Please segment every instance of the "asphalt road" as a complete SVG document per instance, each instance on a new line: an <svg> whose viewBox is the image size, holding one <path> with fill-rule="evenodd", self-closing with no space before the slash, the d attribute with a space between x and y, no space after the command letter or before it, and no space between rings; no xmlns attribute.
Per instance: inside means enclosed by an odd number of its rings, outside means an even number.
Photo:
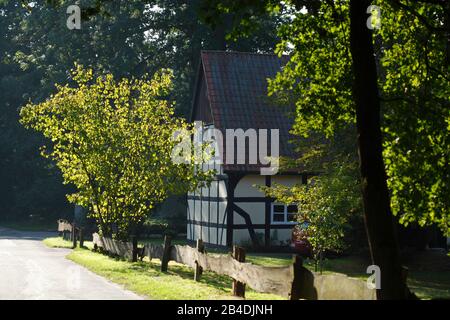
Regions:
<svg viewBox="0 0 450 320"><path fill-rule="evenodd" d="M41 242L44 238L55 235L55 233L41 232L27 232L17 231L0 227L0 299L41 300L76 300L85 299L118 300L141 299L141 297L95 274L64 257L71 251L68 249L62 249L48 248Z"/></svg>

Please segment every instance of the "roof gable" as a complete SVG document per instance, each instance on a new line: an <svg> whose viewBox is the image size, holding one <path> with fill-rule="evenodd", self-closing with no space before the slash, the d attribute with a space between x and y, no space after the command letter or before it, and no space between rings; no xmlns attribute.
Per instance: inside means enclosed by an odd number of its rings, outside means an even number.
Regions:
<svg viewBox="0 0 450 320"><path fill-rule="evenodd" d="M194 97L191 121L200 120L209 123L208 114L212 117L212 123L225 134L225 129L279 129L280 141L280 156L294 156L293 146L288 142L291 138L289 131L293 124L293 120L289 118L282 107L273 104L267 96L268 78L273 78L288 60L287 56L280 57L270 54L263 54L217 51L202 51L199 70ZM257 165L231 165L225 164L224 170L253 171L261 166Z"/></svg>

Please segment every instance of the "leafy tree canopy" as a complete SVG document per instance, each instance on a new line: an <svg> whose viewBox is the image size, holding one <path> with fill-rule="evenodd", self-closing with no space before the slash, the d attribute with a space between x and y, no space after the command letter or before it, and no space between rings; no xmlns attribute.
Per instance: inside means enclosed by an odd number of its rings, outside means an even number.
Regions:
<svg viewBox="0 0 450 320"><path fill-rule="evenodd" d="M70 81L70 70L75 62L91 68L100 74L110 73L116 78L141 77L144 73L152 74L161 68L173 69L173 89L170 94L170 100L175 102L176 115L188 115L191 105L191 96L201 49L226 49L257 52L272 52L277 39L276 27L279 23L278 18L268 14L258 18L259 26L252 35L226 42L225 33L232 27L226 23L214 29L202 22L197 14L201 0L122 0L118 1L102 0L78 1L81 8L82 21L80 30L70 30L66 28L67 7L77 3L69 0L30 1L0 0L0 92L0 193L5 196L0 198L0 205L3 209L0 218L20 218L32 213L45 215L52 219L71 214L72 210L65 200L64 194L70 191L71 186L62 186L59 171L52 162L39 156L38 147L44 143L42 135L26 130L18 123L18 109L30 99L35 102L43 101L55 90L54 83L63 85Z"/></svg>
<svg viewBox="0 0 450 320"><path fill-rule="evenodd" d="M450 117L450 45L448 41L450 4L446 1L423 1L379 0L372 3L381 9L380 29L375 29L374 41L382 106L382 114L384 138L383 152L388 176L392 210L404 224L417 222L421 225L437 224L446 234L450 232L450 204L449 191L450 171L449 127ZM352 96L353 71L350 50L350 30L349 1L315 1L301 0L283 1L267 0L258 2L250 1L215 1L208 4L204 14L206 21L212 21L217 12L241 12L239 18L245 27L253 16L265 11L289 15L291 21L279 27L280 42L275 50L279 54L290 54L290 60L284 69L270 82L269 91L283 101L295 105L295 124L292 131L302 136L307 136L320 131L330 138L337 131L356 121L355 106Z"/></svg>
<svg viewBox="0 0 450 320"><path fill-rule="evenodd" d="M206 180L210 173L197 170L194 164L178 164L172 161L172 152L177 142L173 137L177 130L188 130L187 124L181 119L173 116L174 112L173 105L166 100L172 85L170 72L164 70L155 74L153 78L115 80L111 74L94 78L92 70L78 67L71 73L76 85L72 87L68 85L57 86L57 92L44 102L37 104L28 103L21 111L21 121L27 128L32 128L41 133L52 142L43 148L42 155L55 160L63 175L64 182L75 185L78 191L68 196L69 201L90 209L91 216L95 218L104 234L114 234L120 238L124 238L150 213L154 206L167 198L170 194L187 192Z"/></svg>

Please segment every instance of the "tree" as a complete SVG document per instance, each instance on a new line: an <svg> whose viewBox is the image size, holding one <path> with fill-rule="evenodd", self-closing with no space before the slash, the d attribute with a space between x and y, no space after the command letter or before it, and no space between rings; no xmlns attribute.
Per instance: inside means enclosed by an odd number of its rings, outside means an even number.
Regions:
<svg viewBox="0 0 450 320"><path fill-rule="evenodd" d="M38 32L44 40L41 45L33 44L33 47L49 50L55 53L63 66L71 66L74 62L104 70L118 76L139 76L146 72L153 73L162 67L174 70L174 85L177 89L172 92L173 98L176 102L176 113L187 116L190 110L192 94L201 50L237 50L253 52L271 52L277 40L276 29L280 22L280 18L267 14L257 18L259 26L252 35L243 35L232 40L225 39L226 34L232 27L229 22L213 29L199 18L198 13L202 0L131 0L124 1L96 0L80 4L82 15L82 29L75 32L69 32L65 28L66 15L60 15L72 2L68 0L48 0L29 9L32 17L46 21L56 19L62 23L55 28L49 28L52 32L47 36L49 30L30 28L30 32ZM64 68L56 65L57 70L64 72ZM69 54L61 55L67 49ZM44 58L43 64L47 63Z"/></svg>
<svg viewBox="0 0 450 320"><path fill-rule="evenodd" d="M0 29L2 36L0 40L0 123L0 192L5 197L0 198L1 211L0 218L18 219L32 213L42 214L51 219L72 215L73 210L63 195L69 192L70 186L62 186L60 172L52 162L39 156L38 146L44 143L44 138L34 132L25 130L18 122L18 109L30 99L35 102L43 101L55 90L54 83L64 84L70 81L68 72L75 62L91 68L99 73L111 73L118 79L125 77L140 77L146 73L152 74L161 68L171 68L174 74L170 99L174 101L176 115L188 116L191 105L191 97L201 49L223 49L223 44L228 49L258 52L272 51L277 40L276 31L278 20L265 15L259 19L264 25L252 35L233 41L225 41L226 27L214 30L199 19L197 12L200 0L129 0L115 1L103 0L81 1L82 24L80 30L68 30L66 26L66 8L75 2L68 0L30 1L0 0ZM43 192L42 184L47 186Z"/></svg>
<svg viewBox="0 0 450 320"><path fill-rule="evenodd" d="M271 187L260 187L267 195L274 198L281 203L296 204L299 209L297 220L300 231L306 237L312 248L313 257L316 263L316 272L318 263L322 271L323 252L327 251L340 252L346 247L343 236L351 230L350 219L361 212L361 199L358 193L360 186L355 172L357 168L354 162L333 160L327 163L327 171L311 179L310 184L290 187L278 184Z"/></svg>
<svg viewBox="0 0 450 320"><path fill-rule="evenodd" d="M405 1L383 1L378 4L383 8L383 26L377 33L377 39L382 39L382 45L376 46L376 53L379 58L383 109L383 127L384 139L383 154L385 159L388 177L388 184L391 191L391 203L393 212L400 217L400 222L404 224L417 223L422 226L436 224L446 235L450 234L450 185L446 182L450 180L450 98L450 85L449 68L450 64L449 21L450 5L449 1L436 1L428 3L424 1L408 2L406 7Z"/></svg>
<svg viewBox="0 0 450 320"><path fill-rule="evenodd" d="M297 204L298 210L296 232L307 239L311 245L317 269L318 263L322 268L323 253L327 251L340 252L356 245L360 249L365 247L362 241L360 234L359 229L363 224L361 190L356 143L354 137L354 125L350 125L337 131L327 139L323 133L312 130L308 131L308 139L298 139L294 140L296 150L300 157L296 159L282 158L280 162L282 169L291 170L297 168L315 175L308 178L308 184L299 184L292 186L287 186L276 184L270 187L260 187L267 195L282 203L291 204Z"/></svg>
<svg viewBox="0 0 450 320"><path fill-rule="evenodd" d="M362 187L366 226L373 263L380 267L381 273L381 290L377 290L377 297L383 299L403 299L409 296L401 264L397 238L394 229L393 217L390 207L390 201L382 152L382 140L380 120L380 103L377 79L378 81L371 31L363 26L367 20L366 11L371 1L360 1L350 0L350 47L353 64L353 96L355 104Z"/></svg>
<svg viewBox="0 0 450 320"><path fill-rule="evenodd" d="M69 201L90 209L90 216L95 218L103 235L113 235L120 239L126 239L150 212L154 206L164 200L171 194L182 193L195 188L206 180L210 173L197 170L195 164L174 163L171 156L177 140L173 138L177 130L188 130L187 124L181 119L173 116L173 106L166 98L171 88L171 73L166 70L156 73L152 79L123 79L116 82L110 73L94 79L92 70L78 66L71 74L77 86L57 86L57 92L44 102L37 104L28 103L21 111L21 123L40 132L53 142L44 147L42 154L54 160L61 171L65 182L76 186L76 192L68 196Z"/></svg>
<svg viewBox="0 0 450 320"><path fill-rule="evenodd" d="M15 51L23 50L24 40L19 33L26 25L23 19L24 12L26 12L17 1L0 1L0 32L2 36L0 40L0 97L0 194L0 205L2 209L0 216L0 220L17 220L28 219L30 215L43 217L54 221L58 218L63 218L70 214L72 210L65 199L64 194L70 191L70 187L61 185L62 180L56 167L49 161L40 157L37 146L43 142L43 138L33 132L28 132L19 124L18 108L39 88L45 87L43 82L39 81L40 70L32 68L26 70L22 69L15 59Z"/></svg>

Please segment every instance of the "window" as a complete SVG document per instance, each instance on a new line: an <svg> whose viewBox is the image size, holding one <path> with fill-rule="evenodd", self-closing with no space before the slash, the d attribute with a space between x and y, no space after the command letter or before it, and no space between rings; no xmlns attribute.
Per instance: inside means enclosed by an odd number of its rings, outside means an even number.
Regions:
<svg viewBox="0 0 450 320"><path fill-rule="evenodd" d="M298 209L297 205L288 205L282 204L272 203L271 212L271 220L272 224L295 224L296 222L296 216L298 213Z"/></svg>

